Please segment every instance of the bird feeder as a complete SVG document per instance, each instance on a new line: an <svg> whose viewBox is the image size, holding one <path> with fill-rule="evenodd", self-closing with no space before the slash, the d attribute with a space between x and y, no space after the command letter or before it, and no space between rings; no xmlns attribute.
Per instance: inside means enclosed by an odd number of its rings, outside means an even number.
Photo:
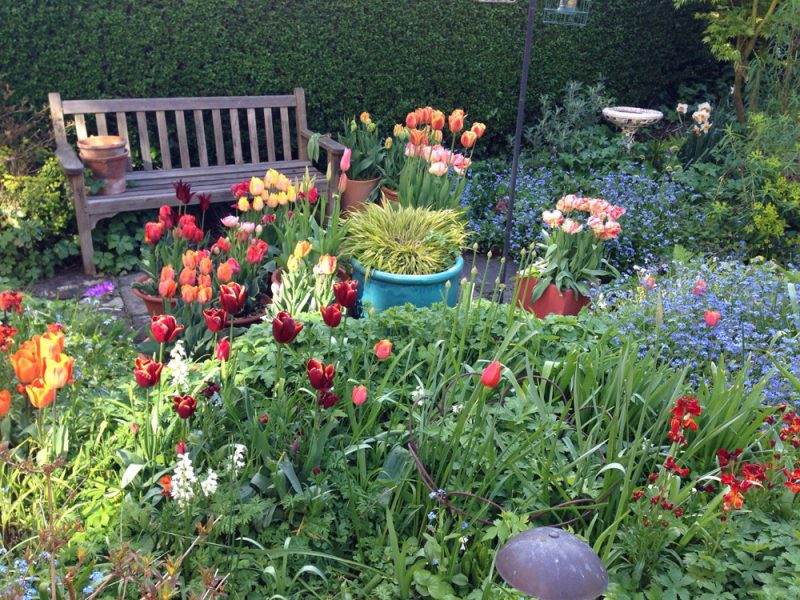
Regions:
<svg viewBox="0 0 800 600"><path fill-rule="evenodd" d="M518 591L539 600L593 600L601 596L608 588L608 574L599 557L589 545L571 533L552 527L538 527L526 531L512 538L500 550L496 558L497 571L506 582Z"/></svg>
<svg viewBox="0 0 800 600"><path fill-rule="evenodd" d="M542 19L544 23L574 26L582 27L586 25L592 1L590 0L544 0L543 17Z"/></svg>

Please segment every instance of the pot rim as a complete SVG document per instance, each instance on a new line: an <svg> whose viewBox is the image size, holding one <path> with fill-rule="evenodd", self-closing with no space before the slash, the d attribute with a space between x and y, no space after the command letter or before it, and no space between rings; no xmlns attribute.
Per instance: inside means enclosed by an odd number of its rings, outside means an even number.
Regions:
<svg viewBox="0 0 800 600"><path fill-rule="evenodd" d="M395 274L371 268L369 278L388 283L393 283L403 285L428 284L427 285L444 282L460 274L464 265L464 261L462 256L458 255L453 266L441 272L428 275L407 275ZM353 257L352 262L354 272L358 272L363 278L366 274L366 269Z"/></svg>
<svg viewBox="0 0 800 600"><path fill-rule="evenodd" d="M354 179L349 179L348 177L348 184L351 183L371 184L383 178L380 176L375 178L369 179L360 180Z"/></svg>
<svg viewBox="0 0 800 600"><path fill-rule="evenodd" d="M82 140L77 141L79 148L89 150L103 150L118 149L125 146L125 141L121 136L107 135L103 135L99 136L90 136Z"/></svg>

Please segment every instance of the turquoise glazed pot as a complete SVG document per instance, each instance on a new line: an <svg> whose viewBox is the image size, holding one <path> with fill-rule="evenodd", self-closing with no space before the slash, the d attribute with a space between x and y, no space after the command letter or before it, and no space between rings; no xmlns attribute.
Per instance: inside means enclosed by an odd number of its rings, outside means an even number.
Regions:
<svg viewBox="0 0 800 600"><path fill-rule="evenodd" d="M459 283L464 263L462 256L458 256L453 266L445 271L430 275L399 275L373 269L365 283L365 268L355 260L352 261L353 269L353 277L358 283L359 308L369 304L378 311L382 311L390 307L403 305L407 303L420 307L425 307L443 301L446 292L445 283L450 280L451 285L446 299L448 306L454 306L458 298Z"/></svg>

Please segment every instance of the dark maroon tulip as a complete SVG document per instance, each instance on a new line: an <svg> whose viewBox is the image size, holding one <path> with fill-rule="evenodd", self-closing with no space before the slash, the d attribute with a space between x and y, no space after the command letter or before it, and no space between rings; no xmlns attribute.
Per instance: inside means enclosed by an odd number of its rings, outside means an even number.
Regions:
<svg viewBox="0 0 800 600"><path fill-rule="evenodd" d="M345 280L347 281L336 283L333 287L335 296L337 303L344 307L349 309L354 307L357 301L358 289L358 282L354 280Z"/></svg>
<svg viewBox="0 0 800 600"><path fill-rule="evenodd" d="M334 328L340 324L342 317L342 305L335 303L319 309L323 320L329 327Z"/></svg>
<svg viewBox="0 0 800 600"><path fill-rule="evenodd" d="M330 409L339 401L339 397L330 391L326 390L321 392L318 398L318 404L326 409Z"/></svg>
<svg viewBox="0 0 800 600"><path fill-rule="evenodd" d="M275 340L279 343L285 344L292 343L303 328L302 323L297 323L287 311L280 311L274 318L272 322L273 335Z"/></svg>
<svg viewBox="0 0 800 600"><path fill-rule="evenodd" d="M322 391L329 390L332 386L335 373L335 368L333 364L327 365L315 359L310 359L307 364L307 372L310 383L313 388Z"/></svg>

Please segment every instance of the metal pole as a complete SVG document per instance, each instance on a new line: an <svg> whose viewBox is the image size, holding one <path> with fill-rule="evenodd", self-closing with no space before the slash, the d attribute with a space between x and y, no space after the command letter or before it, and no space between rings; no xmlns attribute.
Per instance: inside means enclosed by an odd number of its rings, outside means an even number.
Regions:
<svg viewBox="0 0 800 600"><path fill-rule="evenodd" d="M500 277L501 281L505 284L509 254L510 237L515 200L515 192L521 147L522 128L524 124L525 108L525 101L527 92L529 68L537 7L537 0L530 0L529 7L525 40L518 106L511 172L509 187L509 194L503 251L503 258L505 259Z"/></svg>

